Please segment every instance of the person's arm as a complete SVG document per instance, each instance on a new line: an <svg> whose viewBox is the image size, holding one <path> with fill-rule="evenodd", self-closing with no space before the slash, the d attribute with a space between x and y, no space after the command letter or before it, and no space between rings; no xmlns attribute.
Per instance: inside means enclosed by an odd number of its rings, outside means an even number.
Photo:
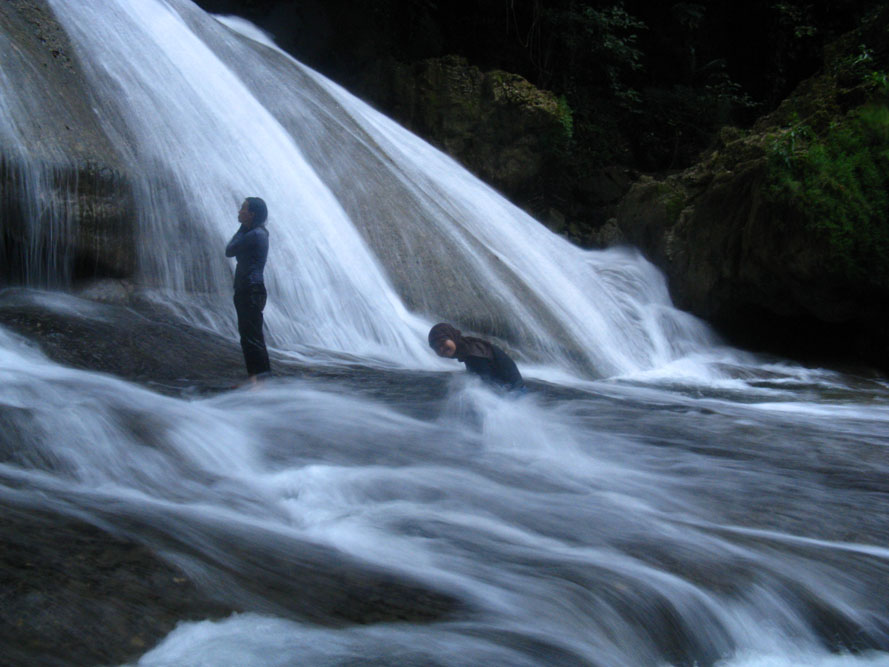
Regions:
<svg viewBox="0 0 889 667"><path fill-rule="evenodd" d="M492 345L494 366L497 381L503 384L510 389L516 389L524 386L523 379L514 361L501 349L497 345Z"/></svg>
<svg viewBox="0 0 889 667"><path fill-rule="evenodd" d="M247 231L242 223L242 225L226 246L225 253L225 257L235 257L243 248Z"/></svg>

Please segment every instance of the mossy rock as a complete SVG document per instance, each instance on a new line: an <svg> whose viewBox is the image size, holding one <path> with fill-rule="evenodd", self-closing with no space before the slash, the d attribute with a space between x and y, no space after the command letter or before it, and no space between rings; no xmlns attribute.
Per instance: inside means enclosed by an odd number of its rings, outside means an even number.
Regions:
<svg viewBox="0 0 889 667"><path fill-rule="evenodd" d="M545 167L551 156L567 146L573 129L572 114L566 102L548 91L539 89L519 75L499 70L484 72L460 56L450 55L407 64L391 61L374 63L375 71L367 77L366 93L408 127L460 161L478 176L505 193L519 198L543 177Z"/></svg>
<svg viewBox="0 0 889 667"><path fill-rule="evenodd" d="M823 73L802 84L775 112L759 120L749 133L729 128L721 132L712 150L696 165L673 176L641 178L622 201L617 218L620 236L635 244L666 273L675 303L710 321L734 343L809 359L833 359L863 363L889 370L889 351L884 338L889 326L889 73L889 58L885 37L889 16L887 9L874 21L836 45Z"/></svg>

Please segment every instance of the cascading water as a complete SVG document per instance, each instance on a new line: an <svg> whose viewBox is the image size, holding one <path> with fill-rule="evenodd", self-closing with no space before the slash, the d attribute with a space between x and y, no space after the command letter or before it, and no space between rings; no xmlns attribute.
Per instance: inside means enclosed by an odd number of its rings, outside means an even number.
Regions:
<svg viewBox="0 0 889 667"><path fill-rule="evenodd" d="M129 170L139 225L141 282L183 318L234 338L229 265L221 255L243 196L260 195L271 205L268 330L279 355L294 354L309 364L320 352L347 353L359 373L334 380L279 378L259 390L191 400L162 396L121 380L60 366L0 328L0 503L76 517L142 543L184 569L205 590L243 612L224 619L184 623L140 659L144 665L435 664L568 665L889 665L889 533L887 529L889 384L758 361L718 347L705 326L671 307L661 276L633 251L582 252L551 234L428 145L229 20L221 23L183 0L49 1L89 77L100 121ZM516 401L466 380L442 381L424 336L431 321L454 318L511 342L527 376L550 380ZM342 598L343 565L458 601L433 622L346 623L331 600ZM6 84L0 92L0 139L14 147L35 202L48 190L39 167L28 167L29 128L13 122L28 105ZM57 292L27 295L42 307L96 326L110 316L103 306ZM349 607L392 605L390 598L352 596ZM396 383L380 378L381 360L395 373Z"/></svg>
<svg viewBox="0 0 889 667"><path fill-rule="evenodd" d="M23 195L20 199L25 205L14 220L4 219L4 229L0 237L0 255L10 266L5 268L9 273L50 285L64 283L58 277L68 274L69 257L54 250L54 238L69 235L74 213L64 203L65 198L55 196L58 174L51 169L38 168L27 158L27 147L22 138L33 136L32 128L24 127L21 119L31 118L27 92L23 96L11 95L7 91L22 90L18 83L0 68L0 89L6 93L0 95L0 140L6 148L6 155L0 159L0 181L16 182ZM67 160L64 152L53 146L43 146L50 163L66 164ZM4 61L8 63L15 52L5 35L0 35L0 53L4 53ZM13 235L20 237L22 250L18 255L5 251ZM69 185L61 187L62 192L74 189Z"/></svg>
<svg viewBox="0 0 889 667"><path fill-rule="evenodd" d="M550 233L431 148L277 51L243 38L189 6L173 8L162 3L54 4L78 47L103 105L101 113L108 132L129 144L134 172L145 176L135 187L143 234L142 271L182 307L197 293L222 295L194 317L231 331L231 309L223 306L230 268L217 251L233 230L233 212L247 193L260 194L270 205L273 240L267 278L272 297L267 313L272 342L283 347L303 345L428 363L422 333L428 322L411 315L409 309L432 319L456 319L520 344L533 358L570 367L581 359L586 372L607 375L659 366L708 342L707 330L671 308L661 279L644 260L624 253L584 253Z"/></svg>

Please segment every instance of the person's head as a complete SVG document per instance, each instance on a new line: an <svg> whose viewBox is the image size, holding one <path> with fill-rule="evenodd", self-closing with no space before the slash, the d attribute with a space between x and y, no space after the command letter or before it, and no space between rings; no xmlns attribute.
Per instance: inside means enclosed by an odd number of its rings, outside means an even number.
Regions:
<svg viewBox="0 0 889 667"><path fill-rule="evenodd" d="M428 343L438 356L452 358L456 355L457 345L462 336L460 331L448 323L439 323L432 327L428 335Z"/></svg>
<svg viewBox="0 0 889 667"><path fill-rule="evenodd" d="M244 201L238 215L238 221L251 227L264 224L268 215L266 203L260 197L247 197Z"/></svg>

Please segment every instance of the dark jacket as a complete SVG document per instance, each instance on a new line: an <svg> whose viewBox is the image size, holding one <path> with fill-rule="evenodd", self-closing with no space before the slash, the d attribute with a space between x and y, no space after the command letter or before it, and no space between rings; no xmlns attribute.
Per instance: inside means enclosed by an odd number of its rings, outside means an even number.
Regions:
<svg viewBox="0 0 889 667"><path fill-rule="evenodd" d="M511 390L519 389L524 387L523 379L515 363L501 348L485 341L490 348L490 356L476 356L471 353L459 359L466 365L467 371L479 376L483 381Z"/></svg>
<svg viewBox="0 0 889 667"><path fill-rule="evenodd" d="M236 257L237 263L234 279L234 288L236 292L247 291L252 285L264 285L263 271L267 258L269 245L267 229L261 225L246 229L243 224L229 242L225 251L226 257Z"/></svg>
<svg viewBox="0 0 889 667"><path fill-rule="evenodd" d="M468 371L478 376L486 382L511 390L524 390L524 381L515 363L502 349L483 339L464 335L450 323L442 322L431 327L428 336L429 346L437 351L444 341L451 340L455 345L454 357L465 364Z"/></svg>

